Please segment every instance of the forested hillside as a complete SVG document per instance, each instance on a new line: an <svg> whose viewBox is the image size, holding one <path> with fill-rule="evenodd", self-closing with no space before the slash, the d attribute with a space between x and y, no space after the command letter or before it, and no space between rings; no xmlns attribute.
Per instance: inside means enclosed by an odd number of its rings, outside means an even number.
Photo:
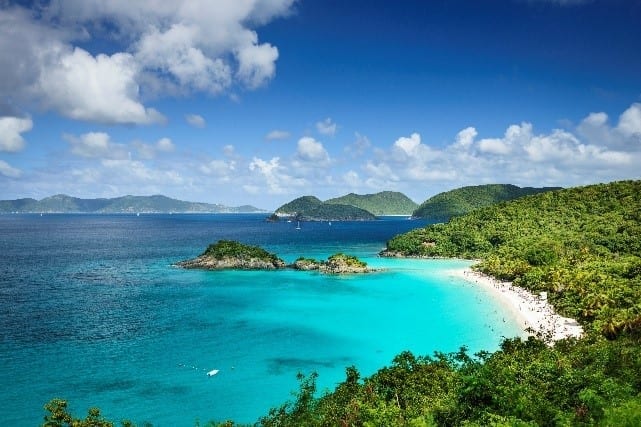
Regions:
<svg viewBox="0 0 641 427"><path fill-rule="evenodd" d="M557 187L536 188L528 187L522 188L514 185L506 184L487 184L489 185L469 186L460 188L435 195L424 202L412 213L414 217L424 218L431 222L445 222L454 217L463 215L473 210L481 207L493 205L502 201L507 201L534 194L561 189Z"/></svg>
<svg viewBox="0 0 641 427"><path fill-rule="evenodd" d="M566 315L593 323L593 327L608 335L641 331L641 181L627 181L544 193L477 210L463 217L454 218L447 224L429 226L394 238L388 242L387 251L417 256L462 257L483 259L478 267L481 271L537 292L547 291L556 308Z"/></svg>
<svg viewBox="0 0 641 427"><path fill-rule="evenodd" d="M379 193L362 195L351 193L341 197L326 200L325 203L332 204L341 204L354 206L365 210L375 215L381 216L386 215L411 215L413 211L417 208L417 204L401 192L384 191Z"/></svg>
<svg viewBox="0 0 641 427"><path fill-rule="evenodd" d="M289 216L294 217L299 220L313 221L332 220L374 220L375 216L371 213L363 209L351 205L335 204L326 203L313 196L302 196L278 208L275 212L275 216L269 218L276 219L280 216Z"/></svg>

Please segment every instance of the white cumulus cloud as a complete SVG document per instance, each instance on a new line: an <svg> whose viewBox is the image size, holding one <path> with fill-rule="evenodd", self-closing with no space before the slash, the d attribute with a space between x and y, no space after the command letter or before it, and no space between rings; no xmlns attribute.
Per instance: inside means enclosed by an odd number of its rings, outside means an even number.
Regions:
<svg viewBox="0 0 641 427"><path fill-rule="evenodd" d="M131 144L137 151L139 156L143 159L154 159L159 152L168 153L174 151L175 147L173 143L170 138L165 137L158 140L155 144L151 144L145 143L139 141L135 141Z"/></svg>
<svg viewBox="0 0 641 427"><path fill-rule="evenodd" d="M168 170L154 169L149 167L143 162L138 160L122 159L105 159L100 161L103 168L103 180L118 184L127 183L130 187L133 182L139 185L146 185L153 184L160 187L167 186L181 185L185 182L179 172L172 170Z"/></svg>
<svg viewBox="0 0 641 427"><path fill-rule="evenodd" d="M456 141L455 146L462 149L467 149L472 146L473 142L478 134L477 130L473 127L467 127L459 132L456 137Z"/></svg>
<svg viewBox="0 0 641 427"><path fill-rule="evenodd" d="M157 150L164 152L172 152L175 148L175 146L170 138L165 137L158 140L155 145Z"/></svg>
<svg viewBox="0 0 641 427"><path fill-rule="evenodd" d="M37 83L37 88L43 104L72 119L121 124L147 124L164 122L164 116L152 108L145 108L139 101L139 87L136 81L138 66L131 55L127 53L117 53L110 56L101 54L95 57L81 48L76 48L59 56L57 62L44 66Z"/></svg>
<svg viewBox="0 0 641 427"><path fill-rule="evenodd" d="M181 93L204 92L213 95L232 92L235 87L254 89L267 83L275 75L278 48L267 42L261 42L254 28L290 13L294 0L245 1L227 0L191 0L134 2L122 0L57 0L50 2L34 2L28 8L18 5L0 7L0 111L6 110L14 103L19 109L31 105L34 100L46 108L73 119L113 124L150 124L164 121L162 114L144 104L142 93L164 96ZM80 43L95 39L91 51L81 48ZM109 46L101 50L94 46Z"/></svg>
<svg viewBox="0 0 641 427"><path fill-rule="evenodd" d="M270 194L282 194L286 192L283 186L283 181L288 178L284 172L284 167L280 165L280 157L275 157L268 161L254 157L252 161L249 165L249 170L259 173L264 179L265 183L266 183Z"/></svg>
<svg viewBox="0 0 641 427"><path fill-rule="evenodd" d="M189 114L185 116L185 119L189 125L190 125L197 128L203 128L207 125L205 119L201 116L197 114Z"/></svg>
<svg viewBox="0 0 641 427"><path fill-rule="evenodd" d="M313 162L320 166L329 164L330 159L329 155L322 143L310 137L303 137L298 142L296 155L301 160L305 162Z"/></svg>
<svg viewBox="0 0 641 427"><path fill-rule="evenodd" d="M273 77L275 73L275 63L279 55L277 48L268 43L257 45L255 39L252 44L243 47L237 51L236 55L239 65L237 74L240 80L249 88L254 89L263 85Z"/></svg>
<svg viewBox="0 0 641 427"><path fill-rule="evenodd" d="M282 140L290 138L291 134L287 131L281 130L276 129L269 132L265 137L266 140L271 141L278 140Z"/></svg>
<svg viewBox="0 0 641 427"><path fill-rule="evenodd" d="M472 127L465 128L453 137L453 141L448 146L433 146L423 141L419 134L399 138L386 150L376 153L376 157L367 161L361 166L364 182L391 187L395 185L408 191L416 191L414 183L442 188L498 182L532 186L568 186L620 179L640 178L638 166L641 162L641 146L637 129L641 104L633 104L622 113L616 126L610 127L606 113L591 113L584 118L574 131L557 129L547 132L537 133L532 124L525 122L508 126L503 136L477 139L478 131Z"/></svg>
<svg viewBox="0 0 641 427"><path fill-rule="evenodd" d="M70 144L72 153L78 156L88 158L117 159L122 159L127 158L128 154L126 147L121 144L113 143L109 134L102 132L90 132L77 136L66 134L62 137Z"/></svg>
<svg viewBox="0 0 641 427"><path fill-rule="evenodd" d="M524 122L519 125L510 125L506 131L503 138L491 138L483 139L478 142L479 151L486 153L496 155L508 155L517 147L532 138L532 124Z"/></svg>
<svg viewBox="0 0 641 427"><path fill-rule="evenodd" d="M227 161L216 159L210 161L205 164L201 165L200 169L203 173L207 175L211 175L229 180L231 178L230 176L236 169L236 161Z"/></svg>
<svg viewBox="0 0 641 427"><path fill-rule="evenodd" d="M421 137L419 133L414 133L409 137L401 137L396 140L393 147L397 148L405 154L405 155L410 156L414 155L419 148L421 144Z"/></svg>
<svg viewBox="0 0 641 427"><path fill-rule="evenodd" d="M631 106L620 116L619 123L617 128L624 136L629 137L635 137L641 141L641 103L636 103Z"/></svg>
<svg viewBox="0 0 641 427"><path fill-rule="evenodd" d="M33 121L29 118L5 117L0 117L0 151L13 152L17 152L23 149L25 145L25 141L21 134L30 131L33 126Z"/></svg>
<svg viewBox="0 0 641 427"><path fill-rule="evenodd" d="M254 157L248 167L250 171L257 175L255 180L247 183L244 187L245 191L252 193L256 191L264 188L266 193L273 195L291 194L295 193L309 184L308 180L302 177L296 177L289 174L288 169L281 161L280 157L273 157L268 161L260 158Z"/></svg>
<svg viewBox="0 0 641 427"><path fill-rule="evenodd" d="M337 131L337 123L333 122L331 118L327 118L323 120L316 123L316 128L319 133L323 135L334 136Z"/></svg>
<svg viewBox="0 0 641 427"><path fill-rule="evenodd" d="M14 167L13 167L5 161L4 160L0 160L0 175L2 175L9 178L18 178L22 175L22 171L21 170Z"/></svg>

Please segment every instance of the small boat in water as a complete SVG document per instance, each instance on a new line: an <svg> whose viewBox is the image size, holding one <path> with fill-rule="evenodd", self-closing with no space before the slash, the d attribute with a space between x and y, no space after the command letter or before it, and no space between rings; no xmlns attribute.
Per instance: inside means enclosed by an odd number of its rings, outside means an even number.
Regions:
<svg viewBox="0 0 641 427"><path fill-rule="evenodd" d="M207 371L207 376L213 376L220 372L219 371L218 369L214 369L212 370L208 372Z"/></svg>

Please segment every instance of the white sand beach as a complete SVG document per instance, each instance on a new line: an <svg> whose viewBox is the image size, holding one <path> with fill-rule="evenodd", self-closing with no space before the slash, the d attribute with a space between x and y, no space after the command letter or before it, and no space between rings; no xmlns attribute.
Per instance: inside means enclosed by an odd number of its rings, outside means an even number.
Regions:
<svg viewBox="0 0 641 427"><path fill-rule="evenodd" d="M531 334L541 334L547 342L551 344L558 340L571 337L580 337L584 329L573 319L564 317L556 313L553 308L547 301L546 295L535 295L524 289L513 285L509 282L503 282L478 272L474 271L470 268L449 271L452 276L461 277L470 282L483 287L494 294L498 299L504 303L505 307L515 315L525 331L531 329Z"/></svg>

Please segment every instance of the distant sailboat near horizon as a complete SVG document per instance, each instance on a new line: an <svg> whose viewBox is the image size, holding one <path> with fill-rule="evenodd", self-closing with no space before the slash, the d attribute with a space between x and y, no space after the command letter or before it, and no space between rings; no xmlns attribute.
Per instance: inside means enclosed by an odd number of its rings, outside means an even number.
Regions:
<svg viewBox="0 0 641 427"><path fill-rule="evenodd" d="M300 225L300 221L297 222L296 230L300 230L301 229Z"/></svg>

